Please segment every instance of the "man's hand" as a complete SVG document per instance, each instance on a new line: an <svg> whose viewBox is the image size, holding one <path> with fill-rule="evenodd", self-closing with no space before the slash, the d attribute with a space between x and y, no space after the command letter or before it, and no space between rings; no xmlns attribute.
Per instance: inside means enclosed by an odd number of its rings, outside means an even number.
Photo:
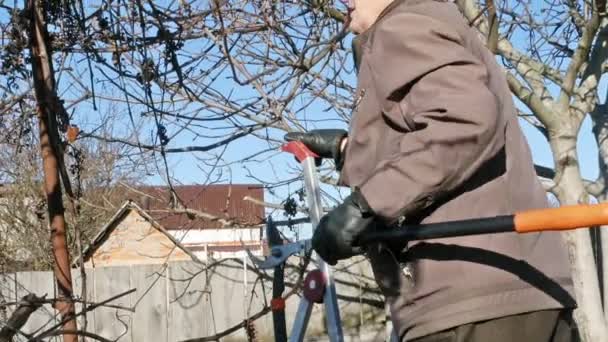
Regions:
<svg viewBox="0 0 608 342"><path fill-rule="evenodd" d="M361 234L367 231L374 229L375 216L361 193L356 189L352 194L347 197L344 202L329 213L321 218L320 222L314 232L312 240L312 247L319 255L324 260L331 265L335 265L338 260L345 259L362 253L362 248L356 246L357 241Z"/></svg>
<svg viewBox="0 0 608 342"><path fill-rule="evenodd" d="M339 129L320 129L307 132L295 132L287 133L284 138L287 141L299 141L303 143L313 152L323 158L330 158L334 160L338 169L341 169L343 160L342 155L347 135L347 131Z"/></svg>

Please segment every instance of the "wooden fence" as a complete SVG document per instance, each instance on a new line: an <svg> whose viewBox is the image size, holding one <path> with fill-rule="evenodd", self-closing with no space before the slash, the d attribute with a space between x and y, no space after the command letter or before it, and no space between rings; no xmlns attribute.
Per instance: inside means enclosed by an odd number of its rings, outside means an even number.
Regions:
<svg viewBox="0 0 608 342"><path fill-rule="evenodd" d="M163 265L140 265L86 269L86 305L102 302L132 290L129 294L120 297L79 317L79 328L111 340L124 341L182 341L209 336L209 341L247 341L244 329L238 329L220 338L212 338L242 324L246 318L257 314L270 304L271 292L271 273L262 273L249 267L246 272L241 260L230 259L207 266L189 262L174 262ZM374 287L366 262L359 261L336 273L341 281L338 285L342 318L345 329L354 336L348 340L384 340L384 311L377 306L382 299L377 292L368 290ZM52 272L22 272L18 273L0 274L0 329L5 323L16 306L3 304L15 302L28 293L54 298L56 293ZM57 323L58 317L50 304L46 304L35 312L24 327L17 341L27 341L28 337L37 336ZM307 341L322 340L324 335L323 315L320 307L316 305L307 332ZM272 316L268 313L254 322L258 341L272 341ZM287 302L288 331L296 314L299 298L295 294ZM76 297L82 299L83 278L78 270L73 270ZM288 271L287 282L292 284L296 282L298 274L295 270ZM77 312L82 312L83 304L77 303ZM59 338L49 338L44 341L59 341ZM366 337L360 337L364 331Z"/></svg>

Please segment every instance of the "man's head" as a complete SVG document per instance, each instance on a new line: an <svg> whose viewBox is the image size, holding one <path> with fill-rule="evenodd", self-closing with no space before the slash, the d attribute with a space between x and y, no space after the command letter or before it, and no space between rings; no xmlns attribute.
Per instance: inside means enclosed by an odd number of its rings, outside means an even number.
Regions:
<svg viewBox="0 0 608 342"><path fill-rule="evenodd" d="M357 34L361 33L365 31L374 24L382 12L388 5L395 0L341 0L348 5L350 20L351 18L349 27L351 31Z"/></svg>

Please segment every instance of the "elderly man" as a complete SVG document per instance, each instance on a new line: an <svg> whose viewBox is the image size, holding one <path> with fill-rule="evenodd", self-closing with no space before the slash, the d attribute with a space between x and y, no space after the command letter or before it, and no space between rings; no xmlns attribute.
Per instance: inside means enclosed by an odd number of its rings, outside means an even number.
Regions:
<svg viewBox="0 0 608 342"><path fill-rule="evenodd" d="M409 242L357 247L360 236L371 229L393 229L398 224L428 223L511 214L517 211L548 206L547 198L534 172L530 150L522 133L505 76L492 55L453 3L437 0L350 0L350 28L357 36L354 43L358 78L355 106L349 130L318 130L302 133L288 133L286 140L300 140L322 157L334 159L341 174L341 183L351 187L352 193L339 206L323 217L313 236L313 248L330 265L363 252L369 257L377 281L391 307L392 322L402 341L539 342L574 341L577 335L570 315L575 305L566 248L557 233L518 235L513 233Z"/></svg>

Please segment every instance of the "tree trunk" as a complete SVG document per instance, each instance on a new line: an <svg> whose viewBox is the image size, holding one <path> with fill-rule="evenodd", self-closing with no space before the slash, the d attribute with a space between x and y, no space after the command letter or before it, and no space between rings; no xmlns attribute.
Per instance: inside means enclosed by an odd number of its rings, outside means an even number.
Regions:
<svg viewBox="0 0 608 342"><path fill-rule="evenodd" d="M593 191L592 195L596 196L598 202L606 202L608 199L608 189L605 187L608 182L608 127L605 126L600 129L601 133L596 133L596 138L603 143L599 143L600 155L599 159L600 168L599 166L600 172L599 177L595 184L591 186ZM608 325L608 274L607 270L608 266L608 226L603 226L600 228L599 239L600 256L602 261L602 272L600 275L601 283L603 287L602 295L603 297L604 318ZM604 126L608 120L604 119L601 121Z"/></svg>
<svg viewBox="0 0 608 342"><path fill-rule="evenodd" d="M589 186L590 193L597 198L599 202L605 202L608 198L608 189L606 185L608 184L608 118L606 114L608 111L608 103L598 104L593 112L590 113L593 124L592 132L598 145L599 154L598 158L599 170L599 175L595 183ZM608 226L603 226L600 232L600 244L603 266L602 275L604 316L608 325L608 272L605 271L608 267ZM608 37L604 37L604 41L608 43ZM606 101L608 101L608 94L606 94Z"/></svg>
<svg viewBox="0 0 608 342"><path fill-rule="evenodd" d="M608 333L604 317L596 264L593 252L591 237L588 230L578 230L563 234L570 254L575 293L579 308L576 313L576 320L584 342L608 341ZM560 132L552 135L550 140L556 164L557 173L555 178L556 184L555 192L562 205L587 203L589 198L581 178L576 157L576 145L577 129L569 122L562 122L559 127Z"/></svg>
<svg viewBox="0 0 608 342"><path fill-rule="evenodd" d="M75 309L72 299L73 293L70 264L66 233L66 226L59 172L59 168L63 157L60 150L59 132L57 125L57 100L48 34L40 2L36 0L28 0L28 7L31 21L30 27L32 70L36 99L38 103L37 113L39 120L39 127L41 155L43 160L44 180L44 189L46 194L53 253L55 261L54 272L58 289L58 300L55 305L65 322L63 326L64 330L77 331L76 321L74 317ZM63 342L77 342L77 336L73 334L63 334Z"/></svg>

